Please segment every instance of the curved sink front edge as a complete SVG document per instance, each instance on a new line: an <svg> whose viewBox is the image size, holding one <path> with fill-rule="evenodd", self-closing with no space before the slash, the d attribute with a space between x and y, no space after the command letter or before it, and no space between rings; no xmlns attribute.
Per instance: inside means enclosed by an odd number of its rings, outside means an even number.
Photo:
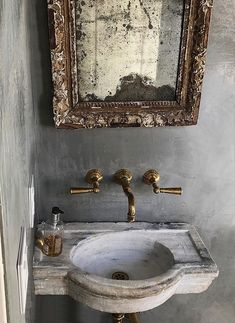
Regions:
<svg viewBox="0 0 235 323"><path fill-rule="evenodd" d="M122 313L129 313L146 311L156 307L168 300L173 295L174 295L184 275L184 271L177 266L173 267L165 273L153 278L142 280L121 281L109 279L83 272L81 269L74 269L68 273L68 293L72 298L97 310L112 313L120 313L120 308Z"/></svg>

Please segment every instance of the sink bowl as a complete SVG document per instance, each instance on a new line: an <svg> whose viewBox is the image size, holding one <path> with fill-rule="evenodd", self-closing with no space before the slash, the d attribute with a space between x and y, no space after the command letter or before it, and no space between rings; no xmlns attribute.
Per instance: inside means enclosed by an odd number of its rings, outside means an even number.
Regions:
<svg viewBox="0 0 235 323"><path fill-rule="evenodd" d="M71 223L65 225L65 234L63 251L61 255L55 258L46 257L39 250L35 250L33 270L34 276L35 293L39 295L69 295L74 299L97 310L113 313L128 313L145 311L158 306L175 294L198 293L205 291L219 274L218 269L196 230L194 226L183 223L148 223L144 222L128 223L107 223Z"/></svg>
<svg viewBox="0 0 235 323"><path fill-rule="evenodd" d="M148 231L144 230L138 231L135 230L129 231L109 233L97 235L82 241L71 250L70 259L77 269L68 273L70 280L69 285L71 290L70 295L74 298L97 310L114 313L127 313L141 311L145 311L161 304L174 294L177 284L180 280L180 270L171 271L175 263L173 254L167 247L157 241L155 235L150 235ZM113 275L118 278L116 280L112 278Z"/></svg>
<svg viewBox="0 0 235 323"><path fill-rule="evenodd" d="M168 248L155 240L153 236L149 235L147 231L124 231L99 235L82 241L72 249L70 256L72 263L85 272L106 278L112 278L113 273L118 272L124 272L129 276L129 280L142 280L155 277L164 273L170 269L174 264L174 256Z"/></svg>

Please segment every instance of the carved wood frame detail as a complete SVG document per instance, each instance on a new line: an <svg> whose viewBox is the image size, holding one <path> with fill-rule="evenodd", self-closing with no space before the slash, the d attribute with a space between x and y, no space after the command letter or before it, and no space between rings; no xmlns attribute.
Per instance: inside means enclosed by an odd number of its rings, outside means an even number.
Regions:
<svg viewBox="0 0 235 323"><path fill-rule="evenodd" d="M176 101L116 102L78 102L76 50L75 13L75 4L76 0L48 0L48 12L53 85L54 85L53 108L55 125L59 128L89 128L112 127L139 127L178 126L193 125L197 123L201 94L202 84L204 73L208 39L209 25L213 0L185 0L182 36L179 65L178 79L176 93Z"/></svg>

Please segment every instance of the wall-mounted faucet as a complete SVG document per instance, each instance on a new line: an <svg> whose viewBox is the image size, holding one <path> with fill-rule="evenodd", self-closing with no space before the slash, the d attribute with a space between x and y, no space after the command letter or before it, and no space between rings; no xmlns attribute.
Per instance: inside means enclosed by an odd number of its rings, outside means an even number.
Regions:
<svg viewBox="0 0 235 323"><path fill-rule="evenodd" d="M132 174L129 170L125 169L120 169L114 174L114 178L115 182L122 186L123 190L126 195L128 199L128 219L127 217L128 222L134 222L136 217L135 202L134 195L130 186L132 178ZM96 193L100 192L100 183L103 178L103 175L101 171L97 169L91 169L86 173L85 180L90 184L92 184L92 187L80 187L70 188L70 193L73 194L92 193ZM153 186L153 192L157 194L160 193L164 193L182 195L182 188L180 187L166 188L162 188L158 186L159 181L160 179L160 175L158 171L151 169L144 173L143 179L144 183L148 184Z"/></svg>
<svg viewBox="0 0 235 323"><path fill-rule="evenodd" d="M70 188L70 193L73 194L91 193L99 193L100 191L100 186L99 184L102 179L103 179L103 175L101 171L97 169L92 169L88 171L85 177L85 180L90 184L92 184L92 187L87 188L83 187Z"/></svg>
<svg viewBox="0 0 235 323"><path fill-rule="evenodd" d="M128 198L128 222L134 222L135 220L135 213L136 213L135 209L135 205L134 196L130 186L130 183L132 179L132 175L130 171L126 169L120 169L122 170L118 170L114 175L114 178L115 182L122 186L124 192Z"/></svg>
<svg viewBox="0 0 235 323"><path fill-rule="evenodd" d="M162 188L158 186L158 184L160 180L160 175L158 171L151 169L152 170L148 170L143 176L143 179L144 183L148 184L153 186L153 192L156 194L160 193L164 193L180 195L182 194L182 188L180 187L166 188Z"/></svg>

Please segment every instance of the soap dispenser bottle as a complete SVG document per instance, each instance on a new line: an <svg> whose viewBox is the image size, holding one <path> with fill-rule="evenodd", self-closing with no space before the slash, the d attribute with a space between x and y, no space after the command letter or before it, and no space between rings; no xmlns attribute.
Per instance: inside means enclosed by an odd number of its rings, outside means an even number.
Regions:
<svg viewBox="0 0 235 323"><path fill-rule="evenodd" d="M60 219L61 214L65 213L57 207L53 207L52 212L49 218L46 222L41 223L38 227L36 244L41 250L45 255L53 257L60 255L62 251L63 243L63 236L64 234L63 223Z"/></svg>

